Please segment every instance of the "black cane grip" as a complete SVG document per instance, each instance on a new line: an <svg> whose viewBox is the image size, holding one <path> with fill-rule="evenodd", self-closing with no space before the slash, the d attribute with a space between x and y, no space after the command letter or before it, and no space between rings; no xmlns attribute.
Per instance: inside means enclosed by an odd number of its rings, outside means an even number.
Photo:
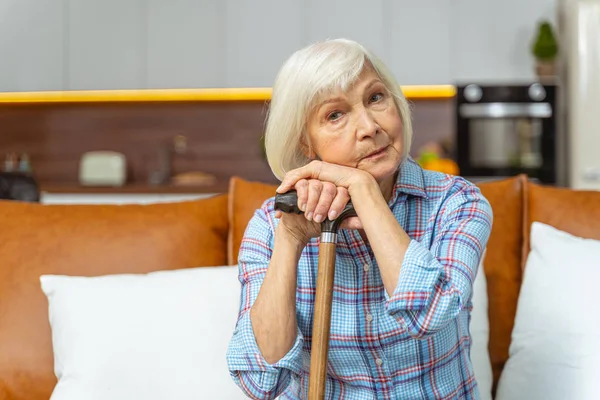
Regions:
<svg viewBox="0 0 600 400"><path fill-rule="evenodd" d="M277 193L275 196L275 204L274 206L275 210L280 210L285 213L303 214L303 213L299 208L297 194L296 190L293 189L285 193ZM342 221L349 217L357 216L356 212L351 201L349 201L344 208L338 217L332 221L326 218L321 224L322 232L337 232Z"/></svg>
<svg viewBox="0 0 600 400"><path fill-rule="evenodd" d="M298 204L298 199L296 190L291 190L285 193L277 193L275 197L275 210L280 210L285 213L302 214L303 212L299 209Z"/></svg>

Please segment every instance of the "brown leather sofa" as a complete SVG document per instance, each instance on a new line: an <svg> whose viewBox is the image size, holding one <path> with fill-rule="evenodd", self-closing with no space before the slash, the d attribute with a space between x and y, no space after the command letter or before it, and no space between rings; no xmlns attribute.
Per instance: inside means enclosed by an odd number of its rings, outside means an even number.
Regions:
<svg viewBox="0 0 600 400"><path fill-rule="evenodd" d="M131 205L51 205L1 200L0 209L0 400L48 400L55 384L51 338L46 299L40 288L39 276L43 274L60 274L89 276L116 273L141 273L165 269L234 264L246 224L261 202L274 194L275 186L232 178L228 193L206 199L166 204ZM490 338L489 351L496 383L507 359L523 268L528 250L528 228L532 221L541 221L579 236L600 239L600 192L582 192L536 185L519 176L513 178L479 185L494 209L494 225L488 245L485 267L489 298Z"/></svg>

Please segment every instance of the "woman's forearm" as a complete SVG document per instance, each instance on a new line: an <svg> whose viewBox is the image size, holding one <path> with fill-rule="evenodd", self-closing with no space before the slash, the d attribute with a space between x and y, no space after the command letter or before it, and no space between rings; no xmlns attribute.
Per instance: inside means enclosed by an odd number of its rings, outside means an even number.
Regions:
<svg viewBox="0 0 600 400"><path fill-rule="evenodd" d="M403 260L411 239L397 221L385 200L381 195L381 191L376 183L367 182L356 187L351 194L353 204L377 261L386 291L391 297L397 285Z"/></svg>
<svg viewBox="0 0 600 400"><path fill-rule="evenodd" d="M270 364L277 362L292 348L297 336L296 304L297 264L304 246L286 232L280 225L276 231L272 256L259 293L250 311L250 316L257 344L265 360Z"/></svg>

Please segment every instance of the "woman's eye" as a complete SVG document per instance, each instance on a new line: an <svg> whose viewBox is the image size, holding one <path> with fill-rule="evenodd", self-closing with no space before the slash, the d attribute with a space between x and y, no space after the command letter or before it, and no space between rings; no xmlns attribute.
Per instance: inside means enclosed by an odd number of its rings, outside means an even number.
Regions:
<svg viewBox="0 0 600 400"><path fill-rule="evenodd" d="M376 93L372 95L370 99L371 102L376 102L382 99L383 98L383 94L381 93Z"/></svg>
<svg viewBox="0 0 600 400"><path fill-rule="evenodd" d="M328 115L327 119L331 121L334 121L340 118L342 114L342 113L338 111L335 111L329 114Z"/></svg>

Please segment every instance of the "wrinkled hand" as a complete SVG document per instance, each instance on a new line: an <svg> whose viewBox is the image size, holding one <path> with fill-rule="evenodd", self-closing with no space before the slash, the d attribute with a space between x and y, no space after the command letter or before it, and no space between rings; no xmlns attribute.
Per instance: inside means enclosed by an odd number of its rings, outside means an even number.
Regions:
<svg viewBox="0 0 600 400"><path fill-rule="evenodd" d="M324 182L329 182L335 185L335 187L341 187L347 189L351 196L354 187L368 180L373 180L373 177L365 171L350 167L329 163L322 161L313 161L306 165L288 172L284 177L281 184L277 189L277 193L284 193L293 188L300 180L304 179L308 180L315 179Z"/></svg>
<svg viewBox="0 0 600 400"><path fill-rule="evenodd" d="M284 193L292 189L296 189L298 200L298 208L304 212L300 215L288 214L277 211L275 216L280 219L286 228L300 241L306 243L310 238L319 236L321 231L320 224L327 218L334 220L343 210L350 199L350 194L353 186L372 178L368 173L360 170L319 161L314 161L306 166L291 171L285 176L277 190L278 193ZM359 217L351 217L345 219L340 225L340 229L363 229Z"/></svg>

